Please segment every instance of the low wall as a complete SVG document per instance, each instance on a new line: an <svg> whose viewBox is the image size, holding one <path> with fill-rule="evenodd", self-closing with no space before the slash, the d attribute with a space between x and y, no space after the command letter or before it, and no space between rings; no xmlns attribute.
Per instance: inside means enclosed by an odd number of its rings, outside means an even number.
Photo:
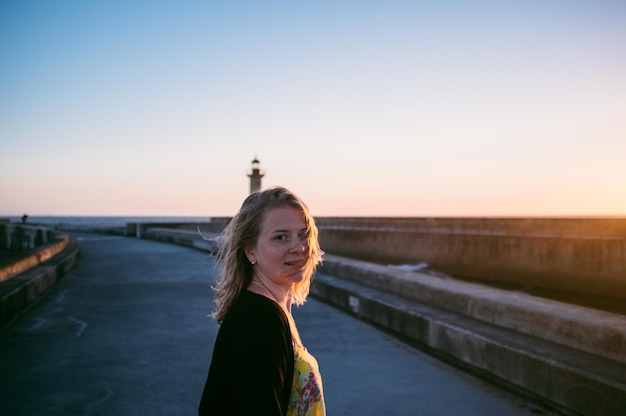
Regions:
<svg viewBox="0 0 626 416"><path fill-rule="evenodd" d="M57 236L58 242L54 243L52 247L44 246L37 248L35 253L29 255L19 262L19 273L7 279L0 281L0 329L9 323L48 290L65 277L75 264L80 252L80 246L77 240L68 238L68 236ZM0 267L0 277L7 274L7 266Z"/></svg>
<svg viewBox="0 0 626 416"><path fill-rule="evenodd" d="M384 264L413 264L426 262L430 267L453 276L475 280L565 291L626 299L626 218L616 219L471 218L341 218L323 217L317 219L321 248L329 253Z"/></svg>
<svg viewBox="0 0 626 416"><path fill-rule="evenodd" d="M150 223L146 222L142 223L128 223L126 227L126 235L133 235L139 238L144 238L146 232L151 229L162 229L179 230L191 232L195 232L201 234L214 234L222 232L226 225L230 219L229 217L213 217L210 222L204 222L200 223L192 222L168 223Z"/></svg>
<svg viewBox="0 0 626 416"><path fill-rule="evenodd" d="M1 282L26 271L42 263L47 261L59 253L67 247L70 241L69 237L65 235L57 235L52 241L46 244L40 245L31 250L22 252L19 256L12 258L0 260L0 282Z"/></svg>
<svg viewBox="0 0 626 416"><path fill-rule="evenodd" d="M0 223L0 250L5 250L17 252L26 251L49 242L54 238L54 231L44 226L18 224L14 224L4 221Z"/></svg>
<svg viewBox="0 0 626 416"><path fill-rule="evenodd" d="M427 263L431 269L459 278L524 289L533 293L539 293L543 290L588 297L595 296L602 297L601 303L610 298L622 303L626 298L626 218L405 218L373 218L317 217L321 248L327 253L382 264L410 264ZM135 235L141 238L152 228L180 230L210 234L221 232L230 218L218 217L208 223L153 224L149 223L127 224L126 235Z"/></svg>

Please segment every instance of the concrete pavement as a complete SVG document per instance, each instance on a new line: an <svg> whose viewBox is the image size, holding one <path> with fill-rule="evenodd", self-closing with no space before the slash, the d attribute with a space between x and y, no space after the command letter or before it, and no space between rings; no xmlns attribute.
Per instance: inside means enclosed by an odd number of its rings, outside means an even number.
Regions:
<svg viewBox="0 0 626 416"><path fill-rule="evenodd" d="M207 316L212 307L210 286L215 276L215 260L205 253L188 248L146 240L90 234L74 234L81 240L81 257L73 270L44 297L0 333L0 415L184 415L195 414L206 374L217 327ZM318 359L322 372L329 415L509 415L552 414L544 409L493 387L459 370L452 368L366 324L311 298L295 315L305 344Z"/></svg>

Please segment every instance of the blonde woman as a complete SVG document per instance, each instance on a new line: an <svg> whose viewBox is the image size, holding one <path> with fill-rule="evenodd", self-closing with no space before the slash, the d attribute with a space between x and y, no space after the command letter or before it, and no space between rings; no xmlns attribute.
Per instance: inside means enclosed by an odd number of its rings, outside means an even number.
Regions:
<svg viewBox="0 0 626 416"><path fill-rule="evenodd" d="M322 257L317 237L317 229L307 207L302 200L285 188L277 187L249 195L238 212L225 229L220 243L221 273L215 291L216 308L212 316L220 325L213 352L212 360L199 408L199 415L325 415L325 409L322 384L317 362L313 356L304 348L291 312L292 306L303 304L308 296L311 278Z"/></svg>

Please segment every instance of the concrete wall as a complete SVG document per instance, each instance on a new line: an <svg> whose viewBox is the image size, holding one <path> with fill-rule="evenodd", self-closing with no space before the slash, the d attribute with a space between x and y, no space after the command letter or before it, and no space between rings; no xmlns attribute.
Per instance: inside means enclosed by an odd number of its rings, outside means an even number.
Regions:
<svg viewBox="0 0 626 416"><path fill-rule="evenodd" d="M6 250L18 252L29 250L49 242L54 238L54 231L44 226L14 224L3 221L0 225L0 250Z"/></svg>
<svg viewBox="0 0 626 416"><path fill-rule="evenodd" d="M613 298L623 301L626 297L626 218L374 218L318 217L316 221L320 232L319 237L322 248L326 253L383 264L416 264L425 262L433 269L457 277L507 286L511 285L525 289L544 289L587 296L594 295ZM128 224L125 234L140 237L151 228L182 230L209 234L221 232L230 218L218 217L208 223L148 224Z"/></svg>
<svg viewBox="0 0 626 416"><path fill-rule="evenodd" d="M323 217L317 219L322 249L329 253L384 264L413 264L425 262L438 271L463 278L621 298L626 298L626 218L618 219L466 218L339 218Z"/></svg>
<svg viewBox="0 0 626 416"><path fill-rule="evenodd" d="M196 222L166 223L128 223L126 227L126 235L134 235L139 238L143 238L145 233L150 229L163 229L180 230L192 232L197 232L203 234L214 234L222 232L226 225L229 221L231 217L213 217L210 222L194 223Z"/></svg>

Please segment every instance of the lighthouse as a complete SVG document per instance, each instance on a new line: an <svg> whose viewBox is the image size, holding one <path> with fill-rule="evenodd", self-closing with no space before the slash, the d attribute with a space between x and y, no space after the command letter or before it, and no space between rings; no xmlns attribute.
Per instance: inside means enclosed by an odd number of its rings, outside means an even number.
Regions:
<svg viewBox="0 0 626 416"><path fill-rule="evenodd" d="M250 179L250 193L257 192L261 190L261 178L265 175L260 170L260 164L259 160L255 157L252 163L251 173L247 174Z"/></svg>

